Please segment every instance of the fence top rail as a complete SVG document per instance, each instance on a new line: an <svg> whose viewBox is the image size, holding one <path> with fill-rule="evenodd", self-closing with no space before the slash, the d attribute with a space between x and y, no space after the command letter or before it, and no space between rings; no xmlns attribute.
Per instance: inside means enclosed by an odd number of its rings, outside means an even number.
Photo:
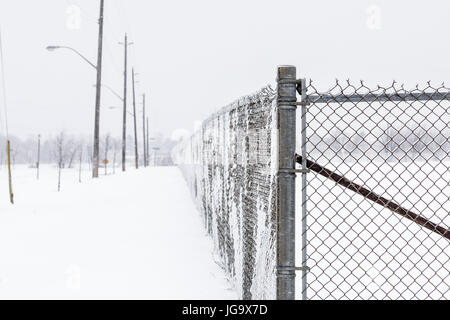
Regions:
<svg viewBox="0 0 450 320"><path fill-rule="evenodd" d="M436 100L440 101L445 100L450 101L450 91L446 92L439 92L395 93L385 93L375 94L371 93L365 94L358 94L358 93L346 95L347 94L339 94L335 95L331 94L315 94L307 96L307 102L315 104L325 103L341 103L350 102L355 103L364 102L368 102L368 103L377 101L381 102L390 101L394 102L409 101L425 101Z"/></svg>
<svg viewBox="0 0 450 320"><path fill-rule="evenodd" d="M347 102L352 103L391 102L405 102L428 101L450 101L450 88L446 87L444 83L434 87L429 80L424 86L417 85L409 90L405 88L403 84L399 84L395 81L386 86L378 86L374 88L370 88L364 81L354 82L347 80L345 81L337 80L333 87L326 91L318 91L314 85L312 80L310 80L306 87L307 93L306 102L312 104L343 103Z"/></svg>

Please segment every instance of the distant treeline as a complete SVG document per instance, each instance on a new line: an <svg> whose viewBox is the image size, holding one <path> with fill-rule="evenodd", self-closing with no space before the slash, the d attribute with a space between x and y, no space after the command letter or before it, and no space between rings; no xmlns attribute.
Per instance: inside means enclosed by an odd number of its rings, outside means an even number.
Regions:
<svg viewBox="0 0 450 320"><path fill-rule="evenodd" d="M422 126L418 124L413 126L398 128L391 126L384 128L376 128L370 131L364 128L357 129L349 128L343 130L339 128L332 129L329 133L324 136L314 132L309 133L309 138L308 151L316 154L321 153L330 157L336 155L343 159L347 157L349 160L364 157L368 159L374 159L374 157L380 157L390 160L398 160L402 161L420 159L441 159L450 157L450 128L437 129L431 126Z"/></svg>
<svg viewBox="0 0 450 320"><path fill-rule="evenodd" d="M92 139L88 137L60 132L59 134L50 136L41 136L40 143L40 163L54 164L61 165L62 168L69 168L73 166L81 160L84 162L91 162L92 158ZM31 166L35 166L37 162L38 148L38 136L30 136L24 139L10 134L9 140L11 141L11 158L12 164L27 164ZM111 164L115 160L118 164L121 160L122 139L107 134L100 137L100 160L107 159ZM169 152L172 147L173 143L159 134L150 142L150 152L153 146L158 146L162 152ZM0 166L2 166L7 162L6 145L6 138L0 135ZM126 143L127 157L134 157L134 137L128 134ZM143 149L142 141L138 139L140 155Z"/></svg>
<svg viewBox="0 0 450 320"><path fill-rule="evenodd" d="M60 163L63 168L68 167L72 167L76 158L78 162L81 156L83 162L87 162L91 160L92 154L92 141L83 137L67 134L62 132L57 135L41 137L40 142L40 163ZM13 164L28 164L31 166L36 166L38 155L38 136L30 137L23 139L16 136L10 136L9 139L11 142L11 160ZM120 148L119 140L106 134L101 140L101 151L104 155L106 145L109 151ZM0 143L2 147L0 153L0 163L6 164L6 149L2 146L6 146L6 137L0 137Z"/></svg>

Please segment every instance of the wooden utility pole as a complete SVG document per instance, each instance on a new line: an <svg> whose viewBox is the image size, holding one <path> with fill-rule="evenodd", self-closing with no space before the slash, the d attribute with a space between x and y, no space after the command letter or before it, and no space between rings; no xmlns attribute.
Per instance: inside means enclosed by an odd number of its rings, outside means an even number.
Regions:
<svg viewBox="0 0 450 320"><path fill-rule="evenodd" d="M124 62L124 84L123 105L123 121L122 142L122 171L126 171L126 130L127 108L127 70L128 48L128 38L126 33L124 43L119 43L124 45L124 51L125 49L124 57L125 61Z"/></svg>
<svg viewBox="0 0 450 320"><path fill-rule="evenodd" d="M38 138L38 142L37 157L37 161L36 165L37 171L37 180L39 180L39 176L40 160L40 146L41 136L39 133Z"/></svg>
<svg viewBox="0 0 450 320"><path fill-rule="evenodd" d="M10 140L7 140L7 147L8 165L8 172L9 190L10 200L11 204L14 204L14 196L12 186L12 181L11 162L11 151Z"/></svg>
<svg viewBox="0 0 450 320"><path fill-rule="evenodd" d="M128 37L126 33L125 36L124 42L120 42L119 44L124 46L124 83L123 106L123 120L122 143L122 171L126 171L126 131L127 109L127 88L128 66L128 46L132 45L133 43L132 42L128 42Z"/></svg>
<svg viewBox="0 0 450 320"><path fill-rule="evenodd" d="M147 157L146 150L147 152L146 139L146 134L145 111L146 97L144 93L143 95L143 116L142 120L143 136L143 147L144 163L144 167L147 167Z"/></svg>
<svg viewBox="0 0 450 320"><path fill-rule="evenodd" d="M135 72L133 67L132 72L132 80L133 100L133 109L134 127L135 147L135 165L137 170L139 166L138 163L138 149L137 130L137 121L136 116L137 118L136 110L135 91Z"/></svg>
<svg viewBox="0 0 450 320"><path fill-rule="evenodd" d="M98 178L99 160L99 151L100 117L101 86L102 62L103 40L103 32L104 10L104 0L100 0L99 30L98 45L97 70L96 94L95 115L94 141L93 164L93 178Z"/></svg>

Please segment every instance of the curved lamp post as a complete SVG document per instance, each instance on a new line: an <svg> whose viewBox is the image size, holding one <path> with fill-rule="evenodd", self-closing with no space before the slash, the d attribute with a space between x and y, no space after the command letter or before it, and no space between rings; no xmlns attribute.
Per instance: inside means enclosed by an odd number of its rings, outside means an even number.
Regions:
<svg viewBox="0 0 450 320"><path fill-rule="evenodd" d="M93 63L79 52L73 48L65 46L48 46L46 50L53 51L59 49L67 49L75 53L96 70L97 76L96 87L95 110L94 132L93 155L93 178L98 178L99 160L99 146L100 124L100 113L101 91L102 68L103 44L104 10L104 0L100 0L100 6L98 38L97 64Z"/></svg>
<svg viewBox="0 0 450 320"><path fill-rule="evenodd" d="M47 46L46 50L47 49L49 51L54 51L58 49L65 49L69 50L73 52L83 59L86 62L90 65L95 69L97 70L97 66L75 49L67 46Z"/></svg>
<svg viewBox="0 0 450 320"><path fill-rule="evenodd" d="M94 86L97 88L96 99L96 127L94 131L94 157L95 159L93 167L93 177L98 179L98 158L99 148L99 142L97 124L98 120L97 116L97 112L99 101L100 90L101 84ZM99 71L98 67L87 58L74 48L66 46L47 46L46 49L51 52L60 49L66 49L71 51L77 55L96 70L97 74L97 79L98 77Z"/></svg>

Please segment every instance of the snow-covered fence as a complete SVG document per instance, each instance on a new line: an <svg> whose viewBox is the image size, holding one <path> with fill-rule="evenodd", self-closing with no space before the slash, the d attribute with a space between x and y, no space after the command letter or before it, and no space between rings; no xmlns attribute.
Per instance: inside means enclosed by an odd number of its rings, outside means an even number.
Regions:
<svg viewBox="0 0 450 320"><path fill-rule="evenodd" d="M175 162L181 168L191 190L194 198L204 217L205 226L214 240L216 252L241 298L245 299L276 298L276 212L277 200L276 113L275 102L276 94L269 86L254 94L242 98L219 111L204 121L202 127L188 140L175 147L172 155Z"/></svg>

